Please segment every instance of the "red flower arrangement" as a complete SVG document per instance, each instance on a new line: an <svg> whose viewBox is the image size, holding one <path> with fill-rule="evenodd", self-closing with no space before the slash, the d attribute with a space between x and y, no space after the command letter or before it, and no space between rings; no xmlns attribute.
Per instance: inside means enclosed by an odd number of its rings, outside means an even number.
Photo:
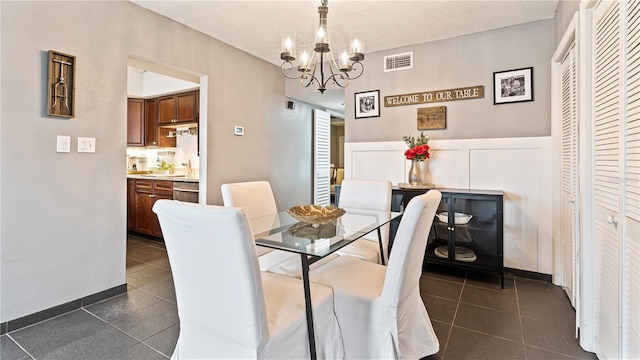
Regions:
<svg viewBox="0 0 640 360"><path fill-rule="evenodd" d="M408 146L410 148L404 152L405 158L408 160L412 160L423 161L431 157L429 151L430 147L428 146L429 138L421 132L420 136L416 138L410 135L402 138Z"/></svg>

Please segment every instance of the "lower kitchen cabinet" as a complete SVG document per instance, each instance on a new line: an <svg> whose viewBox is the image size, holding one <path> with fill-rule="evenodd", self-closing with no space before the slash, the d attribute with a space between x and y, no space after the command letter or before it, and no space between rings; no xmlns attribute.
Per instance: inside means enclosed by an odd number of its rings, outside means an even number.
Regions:
<svg viewBox="0 0 640 360"><path fill-rule="evenodd" d="M494 272L500 274L503 288L504 286L503 245L503 193L499 191L445 189L436 189L442 193L442 199L433 222L428 238L424 261L426 265L430 263L473 270ZM392 197L392 211L402 211L412 197L425 193L425 190L394 189ZM394 238L398 223L391 223L390 235Z"/></svg>
<svg viewBox="0 0 640 360"><path fill-rule="evenodd" d="M135 211L135 179L127 179L127 229L131 231L135 228L135 215L134 217Z"/></svg>
<svg viewBox="0 0 640 360"><path fill-rule="evenodd" d="M132 194L130 189L128 209L129 209L128 219L129 231L162 238L162 234L159 222L157 216L152 210L153 206L157 200L162 199L173 200L173 182L164 180L129 179L129 181L133 180L133 184L129 183L133 188Z"/></svg>

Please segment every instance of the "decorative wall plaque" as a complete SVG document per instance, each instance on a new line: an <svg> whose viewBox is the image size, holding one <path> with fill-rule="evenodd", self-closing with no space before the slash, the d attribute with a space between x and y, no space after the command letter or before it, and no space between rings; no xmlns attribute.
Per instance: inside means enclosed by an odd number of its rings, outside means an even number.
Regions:
<svg viewBox="0 0 640 360"><path fill-rule="evenodd" d="M469 87L431 91L427 92L398 95L386 96L384 98L384 106L388 107L432 103L461 100L484 98L484 87L483 85Z"/></svg>
<svg viewBox="0 0 640 360"><path fill-rule="evenodd" d="M438 106L436 107L418 108L417 113L417 129L420 130L446 129L446 106Z"/></svg>
<svg viewBox="0 0 640 360"><path fill-rule="evenodd" d="M51 116L65 117L70 118L75 117L75 80L76 76L75 68L76 60L75 56L64 54L50 50L48 53L48 75L47 79L48 91L47 114Z"/></svg>

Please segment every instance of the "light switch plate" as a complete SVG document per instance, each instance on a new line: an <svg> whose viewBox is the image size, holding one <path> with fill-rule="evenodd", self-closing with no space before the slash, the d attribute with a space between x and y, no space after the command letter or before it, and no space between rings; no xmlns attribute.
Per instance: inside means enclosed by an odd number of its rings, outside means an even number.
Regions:
<svg viewBox="0 0 640 360"><path fill-rule="evenodd" d="M61 153L65 153L63 152L69 153L70 151L71 136L62 136L58 135L57 137L56 148L56 152Z"/></svg>
<svg viewBox="0 0 640 360"><path fill-rule="evenodd" d="M95 153L96 142L95 138L82 137L78 137L78 145L77 152L79 153L83 152L88 153Z"/></svg>

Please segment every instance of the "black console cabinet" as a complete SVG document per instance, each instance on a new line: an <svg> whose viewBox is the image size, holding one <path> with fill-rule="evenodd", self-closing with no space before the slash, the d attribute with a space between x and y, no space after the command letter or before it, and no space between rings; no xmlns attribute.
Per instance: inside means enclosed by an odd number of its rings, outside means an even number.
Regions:
<svg viewBox="0 0 640 360"><path fill-rule="evenodd" d="M499 191L444 189L436 189L442 193L442 200L438 209L430 232L425 255L425 264L431 263L473 270L496 272L501 275L502 287L504 287L503 246L503 193ZM400 189L394 187L392 195L392 211L403 211L405 206L413 197L424 193L429 190ZM390 243L395 236L399 222L393 222L390 227Z"/></svg>

